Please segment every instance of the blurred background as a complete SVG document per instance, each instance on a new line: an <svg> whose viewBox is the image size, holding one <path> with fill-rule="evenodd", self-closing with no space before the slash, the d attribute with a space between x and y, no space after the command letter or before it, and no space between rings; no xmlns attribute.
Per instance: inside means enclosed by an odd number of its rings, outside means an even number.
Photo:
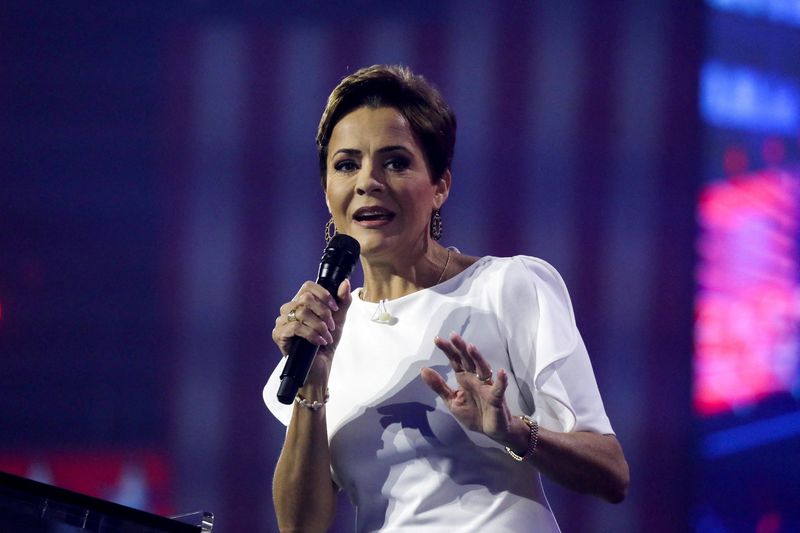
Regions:
<svg viewBox="0 0 800 533"><path fill-rule="evenodd" d="M373 63L403 63L435 82L455 110L459 123L452 194L444 211L444 243L475 255L537 255L552 263L566 279L610 417L633 472L628 499L616 507L548 485L548 496L564 531L799 531L800 525L800 338L798 334L798 222L800 215L800 3L796 0L621 1L427 1L273 2L268 0L95 2L6 0L0 14L0 469L165 515L208 509L216 514L215 531L276 531L270 482L285 430L264 408L260 391L279 356L269 337L279 305L316 273L327 215L318 175L313 136L327 95L342 76ZM353 512L343 497L334 531L352 531Z"/></svg>

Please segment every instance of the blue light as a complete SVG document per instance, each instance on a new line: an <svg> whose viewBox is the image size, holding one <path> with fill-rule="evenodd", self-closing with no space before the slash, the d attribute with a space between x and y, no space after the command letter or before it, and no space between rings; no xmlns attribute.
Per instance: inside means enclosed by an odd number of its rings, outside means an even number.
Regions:
<svg viewBox="0 0 800 533"><path fill-rule="evenodd" d="M800 132L800 90L795 82L789 79L764 73L748 67L728 65L719 61L712 60L706 63L700 71L700 102L701 114L706 122L717 127L745 130L760 133L794 135Z"/></svg>
<svg viewBox="0 0 800 533"><path fill-rule="evenodd" d="M800 25L800 0L707 0L707 3L712 7L721 11L727 11L749 16L764 18L772 22L784 23L794 25Z"/></svg>
<svg viewBox="0 0 800 533"><path fill-rule="evenodd" d="M800 436L800 412L799 412L755 422L734 428L717 432L707 436L703 441L701 446L702 454L708 458L716 458L788 438Z"/></svg>

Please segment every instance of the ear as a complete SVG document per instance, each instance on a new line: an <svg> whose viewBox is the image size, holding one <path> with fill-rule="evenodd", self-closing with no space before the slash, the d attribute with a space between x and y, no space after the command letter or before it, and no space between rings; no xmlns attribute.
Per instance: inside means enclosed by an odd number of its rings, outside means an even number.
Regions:
<svg viewBox="0 0 800 533"><path fill-rule="evenodd" d="M434 188L435 188L434 197L434 206L437 210L441 208L448 198L452 179L451 172L448 168L442 175L439 181L435 183Z"/></svg>
<svg viewBox="0 0 800 533"><path fill-rule="evenodd" d="M328 196L328 195L326 190L324 195L325 197L325 201L327 208L328 212L332 215L332 214L329 197Z"/></svg>

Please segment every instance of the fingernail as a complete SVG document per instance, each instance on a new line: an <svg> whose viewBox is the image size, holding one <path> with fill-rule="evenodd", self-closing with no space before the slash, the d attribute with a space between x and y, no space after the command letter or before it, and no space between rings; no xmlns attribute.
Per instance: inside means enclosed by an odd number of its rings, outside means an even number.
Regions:
<svg viewBox="0 0 800 533"><path fill-rule="evenodd" d="M328 340L321 336L320 337L319 335L318 340L321 345L327 345L329 344Z"/></svg>
<svg viewBox="0 0 800 533"><path fill-rule="evenodd" d="M339 308L335 300L331 299L328 303L329 307L334 311L338 311L339 309Z"/></svg>

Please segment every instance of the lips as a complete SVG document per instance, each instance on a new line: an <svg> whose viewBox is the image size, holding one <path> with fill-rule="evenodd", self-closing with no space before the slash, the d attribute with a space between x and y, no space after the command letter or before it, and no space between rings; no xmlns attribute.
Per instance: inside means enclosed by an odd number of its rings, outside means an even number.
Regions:
<svg viewBox="0 0 800 533"><path fill-rule="evenodd" d="M380 206L361 207L353 213L353 219L358 222L389 221L395 217L395 212Z"/></svg>

